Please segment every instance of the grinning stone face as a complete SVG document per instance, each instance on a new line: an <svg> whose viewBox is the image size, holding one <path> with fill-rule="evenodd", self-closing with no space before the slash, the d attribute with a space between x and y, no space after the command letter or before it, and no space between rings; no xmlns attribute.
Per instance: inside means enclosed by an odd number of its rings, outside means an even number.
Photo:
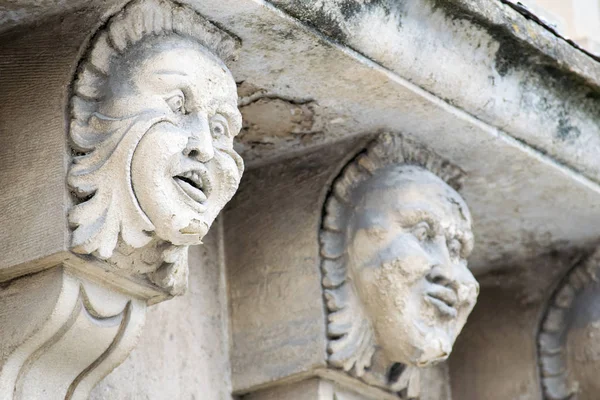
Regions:
<svg viewBox="0 0 600 400"><path fill-rule="evenodd" d="M466 259L473 246L470 214L461 196L439 178L423 168L403 165L383 168L354 192L355 205L348 229L348 256L349 278L373 327L377 344L390 361L411 365L422 366L445 360L450 353L455 340L475 304L479 289L477 282L467 267Z"/></svg>
<svg viewBox="0 0 600 400"><path fill-rule="evenodd" d="M233 149L233 138L239 132L241 117L237 109L237 95L235 82L223 63L192 40L174 36L142 42L128 54L126 60L115 65L111 74L110 95L101 108L102 114L125 119L131 115L147 113L162 116L149 127L133 151L131 166L131 179L135 199L154 226L157 237L177 245L191 245L199 243L220 211L236 191L242 172L242 160Z"/></svg>

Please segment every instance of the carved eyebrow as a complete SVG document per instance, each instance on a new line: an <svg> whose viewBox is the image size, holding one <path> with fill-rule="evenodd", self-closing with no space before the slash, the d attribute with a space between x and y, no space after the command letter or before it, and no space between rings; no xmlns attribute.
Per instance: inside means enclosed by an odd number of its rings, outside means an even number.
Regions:
<svg viewBox="0 0 600 400"><path fill-rule="evenodd" d="M447 240L456 239L460 241L462 247L461 252L461 257L466 258L472 252L473 248L473 236L470 232L468 233L463 230L459 230L453 235L447 235L446 238Z"/></svg>
<svg viewBox="0 0 600 400"><path fill-rule="evenodd" d="M439 224L439 219L434 214L427 210L419 209L410 209L402 208L398 210L399 216L399 220L402 225L406 227L411 227L423 221L427 222L435 232L438 232L440 227Z"/></svg>

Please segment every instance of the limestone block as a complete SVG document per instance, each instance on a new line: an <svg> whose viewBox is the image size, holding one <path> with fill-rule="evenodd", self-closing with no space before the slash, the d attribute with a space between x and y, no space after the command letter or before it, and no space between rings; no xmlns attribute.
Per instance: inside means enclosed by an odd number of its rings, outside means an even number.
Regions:
<svg viewBox="0 0 600 400"><path fill-rule="evenodd" d="M345 388L334 382L323 378L312 378L303 381L283 385L268 389L260 390L251 394L242 397L242 400L277 400L282 399L305 400L382 400L381 394L375 394L374 397ZM421 396L421 400L451 400L446 365L441 365L433 368L427 369L424 375L425 379L424 383L429 390Z"/></svg>
<svg viewBox="0 0 600 400"><path fill-rule="evenodd" d="M341 389L331 382L323 379L310 379L304 381L258 392L243 397L243 400L276 400L283 399L306 400L369 400L369 399L353 392Z"/></svg>
<svg viewBox="0 0 600 400"><path fill-rule="evenodd" d="M200 246L191 246L189 255L190 275L188 291L183 295L148 308L145 326L136 347L125 361L95 387L90 396L90 400L173 400L177 399L192 400L232 400L231 391L229 352L228 312L221 239L218 224L214 224Z"/></svg>
<svg viewBox="0 0 600 400"><path fill-rule="evenodd" d="M2 60L0 64L0 149L0 210L0 281L59 264L69 249L69 230L65 221L70 202L65 182L66 170L65 158L68 153L65 125L65 106L69 84L78 58L78 53L87 33L82 27L94 26L94 22L99 16L96 11L82 16L73 15L65 17L61 23L56 19L49 19L42 27L25 27L18 31L0 36L0 52ZM53 50L41 52L41 48Z"/></svg>
<svg viewBox="0 0 600 400"><path fill-rule="evenodd" d="M224 213L224 236L231 317L231 339L232 385L235 392L246 391L265 383L325 366L326 340L324 321L326 317L322 297L318 242L316 236L320 223L319 213L328 182L348 153L357 152L357 143L351 142L302 156L302 160L294 159L247 171L241 183L240 189Z"/></svg>

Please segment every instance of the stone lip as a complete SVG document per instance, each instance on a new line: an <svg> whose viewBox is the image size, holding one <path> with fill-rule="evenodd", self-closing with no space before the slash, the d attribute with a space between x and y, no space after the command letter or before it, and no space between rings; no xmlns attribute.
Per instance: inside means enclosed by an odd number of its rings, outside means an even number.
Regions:
<svg viewBox="0 0 600 400"><path fill-rule="evenodd" d="M317 1L291 2L275 0L275 5L334 42L355 52L382 67L480 120L501 129L514 138L596 181L600 182L600 170L595 156L600 150L600 129L595 121L600 105L600 63L546 28L504 3L475 0L366 1L361 3L338 0L327 1L322 8Z"/></svg>
<svg viewBox="0 0 600 400"><path fill-rule="evenodd" d="M493 30L504 31L500 39L506 42L517 40L531 47L531 51L538 52L540 56L549 57L562 67L595 85L600 87L600 57L582 48L578 44L558 33L554 28L523 5L511 0L497 0L493 2L482 0L421 0L413 3L425 13L420 16L426 16L428 9L432 11L442 11L446 18L468 20L490 32ZM378 14L382 17L386 17L398 11L402 13L409 9L407 1L396 2L385 0L354 2L339 0L326 1L324 7L319 7L315 1L295 2L276 0L272 2L294 17L318 30L339 43L346 44L368 56L369 52L352 45L356 36L357 21L366 14ZM410 11L404 15L410 17ZM399 26L399 31L403 28Z"/></svg>

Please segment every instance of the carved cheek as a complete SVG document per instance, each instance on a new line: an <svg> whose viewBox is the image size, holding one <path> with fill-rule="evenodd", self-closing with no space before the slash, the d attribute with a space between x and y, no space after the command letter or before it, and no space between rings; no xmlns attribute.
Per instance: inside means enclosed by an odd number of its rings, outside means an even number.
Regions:
<svg viewBox="0 0 600 400"><path fill-rule="evenodd" d="M180 159L179 155L185 146L186 140L185 136L177 133L176 129L170 124L161 123L153 127L143 136L134 152L132 167L132 182L135 193L141 207L155 225L163 223L172 212L167 209L176 199L176 195L172 180L172 176L178 166L176 161Z"/></svg>
<svg viewBox="0 0 600 400"><path fill-rule="evenodd" d="M177 128L170 124L164 123L160 123L155 125L143 136L134 152L133 176L135 181L136 177L142 178L146 177L155 181L163 178L171 176L173 165L173 158L177 158L181 152L185 147L187 141L186 135L180 132Z"/></svg>
<svg viewBox="0 0 600 400"><path fill-rule="evenodd" d="M458 289L458 297L460 302L462 302L467 313L470 313L476 303L479 292L479 285L474 277L468 282L460 282Z"/></svg>
<svg viewBox="0 0 600 400"><path fill-rule="evenodd" d="M357 230L354 234L348 251L351 262L358 267L362 268L378 264L377 256L378 250L385 246L385 241L384 243L386 233L385 230L372 228L363 228Z"/></svg>
<svg viewBox="0 0 600 400"><path fill-rule="evenodd" d="M432 266L431 257L425 246L415 238L412 234L405 233L398 236L396 240L390 246L391 259L395 260L400 273L404 275L407 281L412 282L418 281L425 277L430 271Z"/></svg>

